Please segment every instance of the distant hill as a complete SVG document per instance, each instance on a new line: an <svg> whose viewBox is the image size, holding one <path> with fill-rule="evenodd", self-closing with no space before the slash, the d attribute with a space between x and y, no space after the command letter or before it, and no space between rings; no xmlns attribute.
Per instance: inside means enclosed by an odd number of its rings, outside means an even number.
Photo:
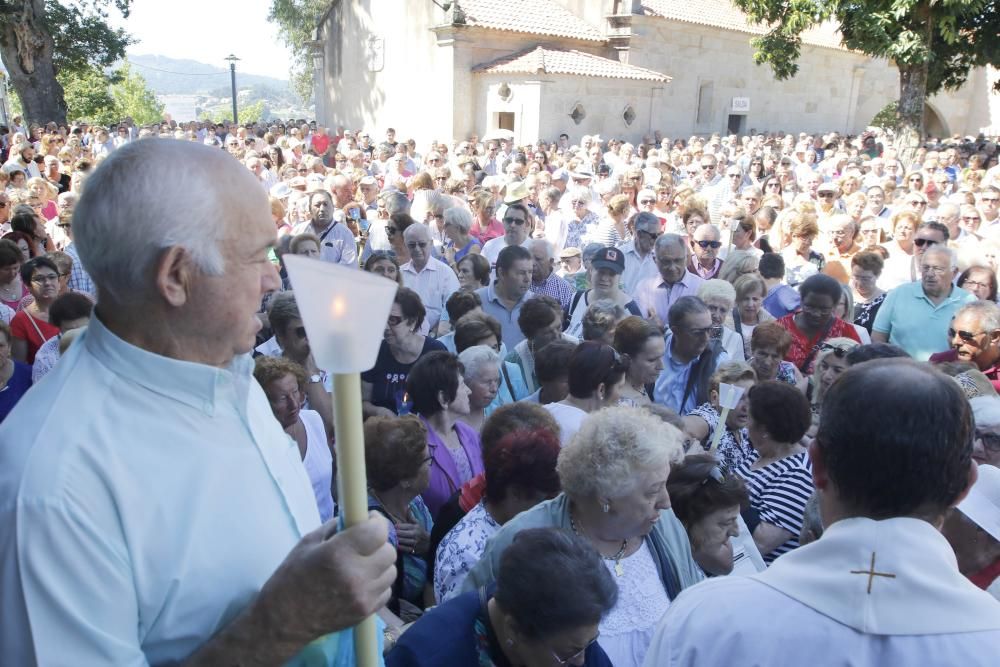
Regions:
<svg viewBox="0 0 1000 667"><path fill-rule="evenodd" d="M228 67L208 64L196 61L149 54L128 54L127 59L134 71L142 75L149 86L166 105L171 117L179 121L195 120L203 114L228 109L231 102L231 85ZM241 72L237 62L237 86L241 106L263 100L265 104L265 117L290 117L311 118L310 104L305 106L287 80Z"/></svg>
<svg viewBox="0 0 1000 667"><path fill-rule="evenodd" d="M228 95L230 86L229 71L227 67L210 65L192 60L170 58L165 56L128 54L127 59L144 78L152 89L159 94L217 94L223 91ZM241 90L248 87L270 88L276 92L292 94L289 82L285 80L241 72L237 62L237 85Z"/></svg>

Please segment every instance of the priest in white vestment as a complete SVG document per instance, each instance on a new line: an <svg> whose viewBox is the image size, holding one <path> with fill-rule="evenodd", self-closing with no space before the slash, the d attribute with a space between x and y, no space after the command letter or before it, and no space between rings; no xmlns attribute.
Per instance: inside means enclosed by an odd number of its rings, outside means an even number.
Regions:
<svg viewBox="0 0 1000 667"><path fill-rule="evenodd" d="M658 629L646 657L645 666L849 666L960 665L964 667L1000 665L1000 603L960 574L954 551L940 532L945 516L962 501L978 477L971 455L974 429L970 406L955 382L937 371L906 359L868 362L849 369L833 384L824 399L819 432L809 451L826 531L819 540L779 557L767 571L752 576L716 578L689 588L673 602Z"/></svg>

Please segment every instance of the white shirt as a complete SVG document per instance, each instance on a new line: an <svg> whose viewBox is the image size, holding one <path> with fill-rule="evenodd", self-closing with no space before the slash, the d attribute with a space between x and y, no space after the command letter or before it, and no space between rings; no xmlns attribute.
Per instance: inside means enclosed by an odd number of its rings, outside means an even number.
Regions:
<svg viewBox="0 0 1000 667"><path fill-rule="evenodd" d="M489 241L482 247L481 254L490 261L491 267L495 266L500 252L508 245L504 235L502 235ZM531 238L526 238L520 245L527 249Z"/></svg>
<svg viewBox="0 0 1000 667"><path fill-rule="evenodd" d="M320 259L325 261L359 269L356 242L353 235L346 225L335 220L326 229L318 234L310 221L299 223L293 230L293 234L312 233L321 238Z"/></svg>
<svg viewBox="0 0 1000 667"><path fill-rule="evenodd" d="M130 345L106 329L95 314L88 327L45 380L26 394L0 427L0 621L0 654L8 665L143 665L181 662L235 618L254 597L295 544L319 525L319 514L297 447L276 422L264 393L252 376L253 362L249 355L237 356L226 369L168 359Z"/></svg>
<svg viewBox="0 0 1000 667"><path fill-rule="evenodd" d="M628 241L621 246L625 261L625 267L622 277L622 288L626 293L635 298L636 287L643 280L656 276L659 272L653 251L648 252L645 257L641 257L635 248L634 241Z"/></svg>
<svg viewBox="0 0 1000 667"><path fill-rule="evenodd" d="M877 521L856 518L841 520L830 526L820 540L779 557L768 571L748 577L717 577L687 588L672 604L662 621L645 660L646 667L713 665L766 665L770 667L835 664L850 667L933 665L993 666L1000 650L1000 603L959 574L955 555L945 538L926 522L902 518Z"/></svg>
<svg viewBox="0 0 1000 667"><path fill-rule="evenodd" d="M333 463L332 455L321 416L314 410L302 409L300 413L300 418L303 423L307 438L307 445L303 463L310 480L321 521L325 522L334 516L335 506L332 497Z"/></svg>
<svg viewBox="0 0 1000 667"><path fill-rule="evenodd" d="M588 414L577 407L557 402L541 406L550 412L560 427L560 441L562 446L565 447L580 428L584 420L587 418Z"/></svg>
<svg viewBox="0 0 1000 667"><path fill-rule="evenodd" d="M404 285L418 293L426 310L425 323L429 331L433 331L438 324L444 311L447 299L460 288L456 274L448 265L430 256L423 270L418 272L414 266L412 260L404 264L400 268Z"/></svg>

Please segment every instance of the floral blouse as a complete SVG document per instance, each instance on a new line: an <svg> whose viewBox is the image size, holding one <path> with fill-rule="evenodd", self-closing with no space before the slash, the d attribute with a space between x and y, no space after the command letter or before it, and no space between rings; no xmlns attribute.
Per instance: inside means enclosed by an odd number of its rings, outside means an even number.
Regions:
<svg viewBox="0 0 1000 667"><path fill-rule="evenodd" d="M718 448L718 456L728 470L734 471L746 460L751 457L753 451L749 443L749 435L746 428L740 429L740 439L738 440L733 432L727 427L722 435ZM709 449L714 432L719 422L720 416L715 407L708 403L704 403L687 414L691 416L697 416L705 420L709 427L709 434L703 445L705 452Z"/></svg>
<svg viewBox="0 0 1000 667"><path fill-rule="evenodd" d="M485 551L486 542L497 533L501 527L485 508L481 500L447 534L442 540L437 550L434 573L434 592L437 603L441 604L447 600L460 594L462 585L466 576Z"/></svg>

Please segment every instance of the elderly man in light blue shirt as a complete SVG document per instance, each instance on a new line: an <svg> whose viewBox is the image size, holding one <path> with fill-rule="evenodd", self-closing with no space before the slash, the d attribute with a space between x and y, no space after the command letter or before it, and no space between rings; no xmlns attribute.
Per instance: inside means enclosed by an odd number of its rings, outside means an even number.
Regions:
<svg viewBox="0 0 1000 667"><path fill-rule="evenodd" d="M926 362L932 354L947 348L949 344L948 329L955 314L964 304L977 299L974 295L954 285L952 281L957 273L955 253L944 245L934 245L924 251L920 259L921 281L900 285L888 293L875 318L871 337L873 343L887 342L902 347L912 358Z"/></svg>
<svg viewBox="0 0 1000 667"><path fill-rule="evenodd" d="M0 427L0 572L0 657L9 665L283 664L316 637L351 626L386 603L394 575L385 522L375 518L338 534L333 524L322 526L298 450L273 417L265 395L252 376L251 346L260 325L254 314L264 294L278 287L279 279L267 256L276 239L266 197L246 169L224 152L191 142L146 139L118 148L93 174L73 218L80 257L98 287L99 300L90 325L46 379L26 395Z"/></svg>

